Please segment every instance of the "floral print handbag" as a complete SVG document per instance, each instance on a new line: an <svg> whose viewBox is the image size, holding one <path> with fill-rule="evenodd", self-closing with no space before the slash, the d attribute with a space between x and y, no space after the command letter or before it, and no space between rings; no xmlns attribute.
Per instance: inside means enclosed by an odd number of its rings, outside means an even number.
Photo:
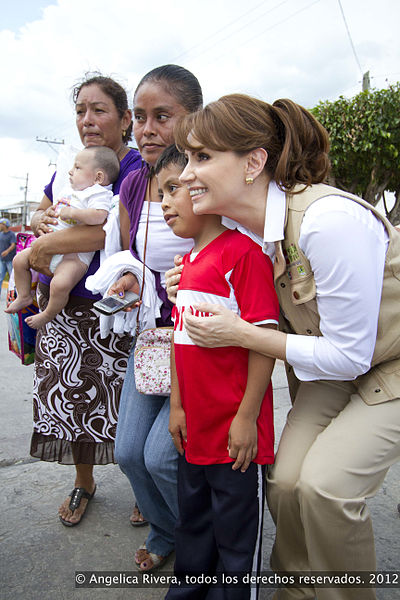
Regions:
<svg viewBox="0 0 400 600"><path fill-rule="evenodd" d="M137 338L134 353L134 368L136 387L139 392L144 394L161 395L169 395L171 386L170 379L170 353L171 339L173 331L173 327L161 327L142 331Z"/></svg>
<svg viewBox="0 0 400 600"><path fill-rule="evenodd" d="M139 318L140 304L137 315L136 335L137 335L134 353L134 371L136 387L139 392L144 394L163 395L169 395L171 386L170 379L170 350L173 331L173 327L163 327L147 329L139 333ZM148 202L147 222L144 245L142 290L141 289L140 300L142 299L145 282L145 262L149 221L150 202Z"/></svg>

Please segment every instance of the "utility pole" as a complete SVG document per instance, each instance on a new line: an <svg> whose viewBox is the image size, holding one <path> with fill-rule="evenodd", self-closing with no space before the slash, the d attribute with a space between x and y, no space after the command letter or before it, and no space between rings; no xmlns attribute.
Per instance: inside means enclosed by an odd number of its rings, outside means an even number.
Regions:
<svg viewBox="0 0 400 600"><path fill-rule="evenodd" d="M28 185L29 173L26 174L25 184L24 188L20 188L24 190L24 199L22 215L22 225L21 230L24 232L26 229L28 213L27 195L28 191Z"/></svg>
<svg viewBox="0 0 400 600"><path fill-rule="evenodd" d="M28 201L27 203L28 187L29 173L27 173L25 177L11 176L15 179L25 180L25 186L19 188L24 191L24 198L22 206L21 217L21 230L23 233L26 229L28 212Z"/></svg>
<svg viewBox="0 0 400 600"><path fill-rule="evenodd" d="M50 141L47 137L43 138L39 138L37 135L36 137L36 141L41 142L47 143L52 150L58 154L54 147L53 149L52 143L53 144L57 144L62 145L65 143L64 140L50 139ZM48 166L52 166L50 165L56 166L56 163L51 161L51 158Z"/></svg>
<svg viewBox="0 0 400 600"><path fill-rule="evenodd" d="M54 148L52 148L51 144L57 144L62 145L65 143L64 140L58 140L56 139L50 140L46 137L44 138L40 138L37 136L35 141L47 143L52 149L56 152Z"/></svg>
<svg viewBox="0 0 400 600"><path fill-rule="evenodd" d="M363 74L362 87L362 91L369 91L370 87L370 73L368 70L367 72Z"/></svg>

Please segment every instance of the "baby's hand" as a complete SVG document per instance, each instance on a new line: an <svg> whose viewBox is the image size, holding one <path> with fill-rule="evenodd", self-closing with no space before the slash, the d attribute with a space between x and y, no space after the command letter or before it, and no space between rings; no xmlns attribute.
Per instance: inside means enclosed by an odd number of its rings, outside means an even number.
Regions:
<svg viewBox="0 0 400 600"><path fill-rule="evenodd" d="M62 220L65 220L72 219L72 212L71 207L67 206L62 206L57 209L59 216Z"/></svg>
<svg viewBox="0 0 400 600"><path fill-rule="evenodd" d="M70 225L76 225L80 222L76 219L76 211L73 207L67 206L61 208L59 214L59 218Z"/></svg>

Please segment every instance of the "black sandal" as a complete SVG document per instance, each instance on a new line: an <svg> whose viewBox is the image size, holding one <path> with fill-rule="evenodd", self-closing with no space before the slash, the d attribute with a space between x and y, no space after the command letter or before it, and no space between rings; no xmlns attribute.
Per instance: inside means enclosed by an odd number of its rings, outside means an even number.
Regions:
<svg viewBox="0 0 400 600"><path fill-rule="evenodd" d="M85 510L82 514L80 520L76 522L72 522L64 520L59 514L59 519L64 526L71 527L79 524L84 516L86 512L88 505L90 501L93 497L96 491L96 485L92 494L88 493L84 488L74 488L70 494L71 500L69 504L69 508L73 514L80 505L82 499L87 499L88 501Z"/></svg>

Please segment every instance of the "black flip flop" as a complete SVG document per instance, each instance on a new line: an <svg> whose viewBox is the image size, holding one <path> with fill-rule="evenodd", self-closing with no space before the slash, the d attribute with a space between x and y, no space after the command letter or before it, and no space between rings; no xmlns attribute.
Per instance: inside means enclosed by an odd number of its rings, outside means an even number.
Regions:
<svg viewBox="0 0 400 600"><path fill-rule="evenodd" d="M60 521L64 526L71 527L78 525L82 520L87 510L88 505L90 501L93 497L96 491L96 485L92 494L88 493L83 487L75 488L70 494L71 500L69 505L69 509L74 513L74 512L80 505L82 498L88 500L85 510L82 514L81 519L76 522L71 522L64 520L60 515L59 517Z"/></svg>

